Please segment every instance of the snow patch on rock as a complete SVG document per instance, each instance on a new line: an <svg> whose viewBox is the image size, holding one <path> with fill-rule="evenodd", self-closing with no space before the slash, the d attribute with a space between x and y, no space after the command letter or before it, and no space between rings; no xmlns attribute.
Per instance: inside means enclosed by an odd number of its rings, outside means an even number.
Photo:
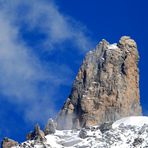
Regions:
<svg viewBox="0 0 148 148"><path fill-rule="evenodd" d="M117 49L118 48L117 43L112 43L114 44L111 44L107 46L109 50L110 49Z"/></svg>

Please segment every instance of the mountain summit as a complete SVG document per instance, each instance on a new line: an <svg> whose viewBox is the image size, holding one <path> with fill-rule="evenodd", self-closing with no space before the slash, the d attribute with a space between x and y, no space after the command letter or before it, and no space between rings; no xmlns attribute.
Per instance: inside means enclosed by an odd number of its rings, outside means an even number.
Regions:
<svg viewBox="0 0 148 148"><path fill-rule="evenodd" d="M130 116L136 116L142 114L142 110L140 105L139 88L139 75L138 64L139 56L136 43L134 40L127 36L122 36L118 44L110 44L104 39L97 45L96 49L88 52L81 66L74 82L72 88L71 92L63 107L57 117L57 129L69 129L97 125L109 121L114 121L123 117Z"/></svg>

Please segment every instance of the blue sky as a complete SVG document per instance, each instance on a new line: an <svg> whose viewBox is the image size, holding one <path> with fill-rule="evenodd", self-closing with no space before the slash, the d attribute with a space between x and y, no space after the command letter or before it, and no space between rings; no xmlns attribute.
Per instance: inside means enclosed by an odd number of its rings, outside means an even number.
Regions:
<svg viewBox="0 0 148 148"><path fill-rule="evenodd" d="M43 127L49 117L54 117L59 110L67 96L69 95L72 83L78 71L79 67L86 52L96 46L103 37L111 43L117 42L122 35L128 35L137 41L140 56L140 61L139 65L140 69L140 85L141 103L143 107L143 114L148 116L148 93L147 95L148 73L147 67L148 59L148 45L147 41L148 31L148 8L148 0L103 0L105 1L97 0L26 0L25 2L20 0L0 0L0 82L0 141L4 135L19 141L23 141L28 132L33 129L33 125L37 122Z"/></svg>

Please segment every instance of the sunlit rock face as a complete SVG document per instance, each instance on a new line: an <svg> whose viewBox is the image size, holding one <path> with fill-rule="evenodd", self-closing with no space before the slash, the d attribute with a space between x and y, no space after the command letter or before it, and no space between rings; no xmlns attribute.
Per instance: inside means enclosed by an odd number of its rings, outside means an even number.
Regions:
<svg viewBox="0 0 148 148"><path fill-rule="evenodd" d="M18 145L18 142L15 141L9 138L5 137L2 142L1 145L2 148L10 148L14 147Z"/></svg>
<svg viewBox="0 0 148 148"><path fill-rule="evenodd" d="M106 40L102 40L96 47L96 49L88 52L81 66L74 82L72 88L71 92L64 105L57 117L57 129L69 129L82 127L91 126L103 123L109 121L114 121L118 119L126 116L141 115L141 110L139 94L139 77L138 64L139 56L136 44L134 40L126 36L122 36L118 44L109 44Z"/></svg>

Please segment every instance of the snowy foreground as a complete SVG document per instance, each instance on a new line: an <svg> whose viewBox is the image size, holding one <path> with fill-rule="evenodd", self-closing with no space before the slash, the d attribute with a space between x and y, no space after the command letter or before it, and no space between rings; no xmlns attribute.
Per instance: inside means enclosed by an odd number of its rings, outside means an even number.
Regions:
<svg viewBox="0 0 148 148"><path fill-rule="evenodd" d="M37 141L31 140L33 141L27 141L18 146L14 148L62 148L66 147L73 148L148 148L148 117L140 116L137 117L130 117L124 118L115 122L111 125L107 125L103 127L96 126L94 127L90 127L82 130L65 130L61 131L57 130L55 134L46 136L46 140L42 142L41 141ZM80 137L80 131L82 135Z"/></svg>

